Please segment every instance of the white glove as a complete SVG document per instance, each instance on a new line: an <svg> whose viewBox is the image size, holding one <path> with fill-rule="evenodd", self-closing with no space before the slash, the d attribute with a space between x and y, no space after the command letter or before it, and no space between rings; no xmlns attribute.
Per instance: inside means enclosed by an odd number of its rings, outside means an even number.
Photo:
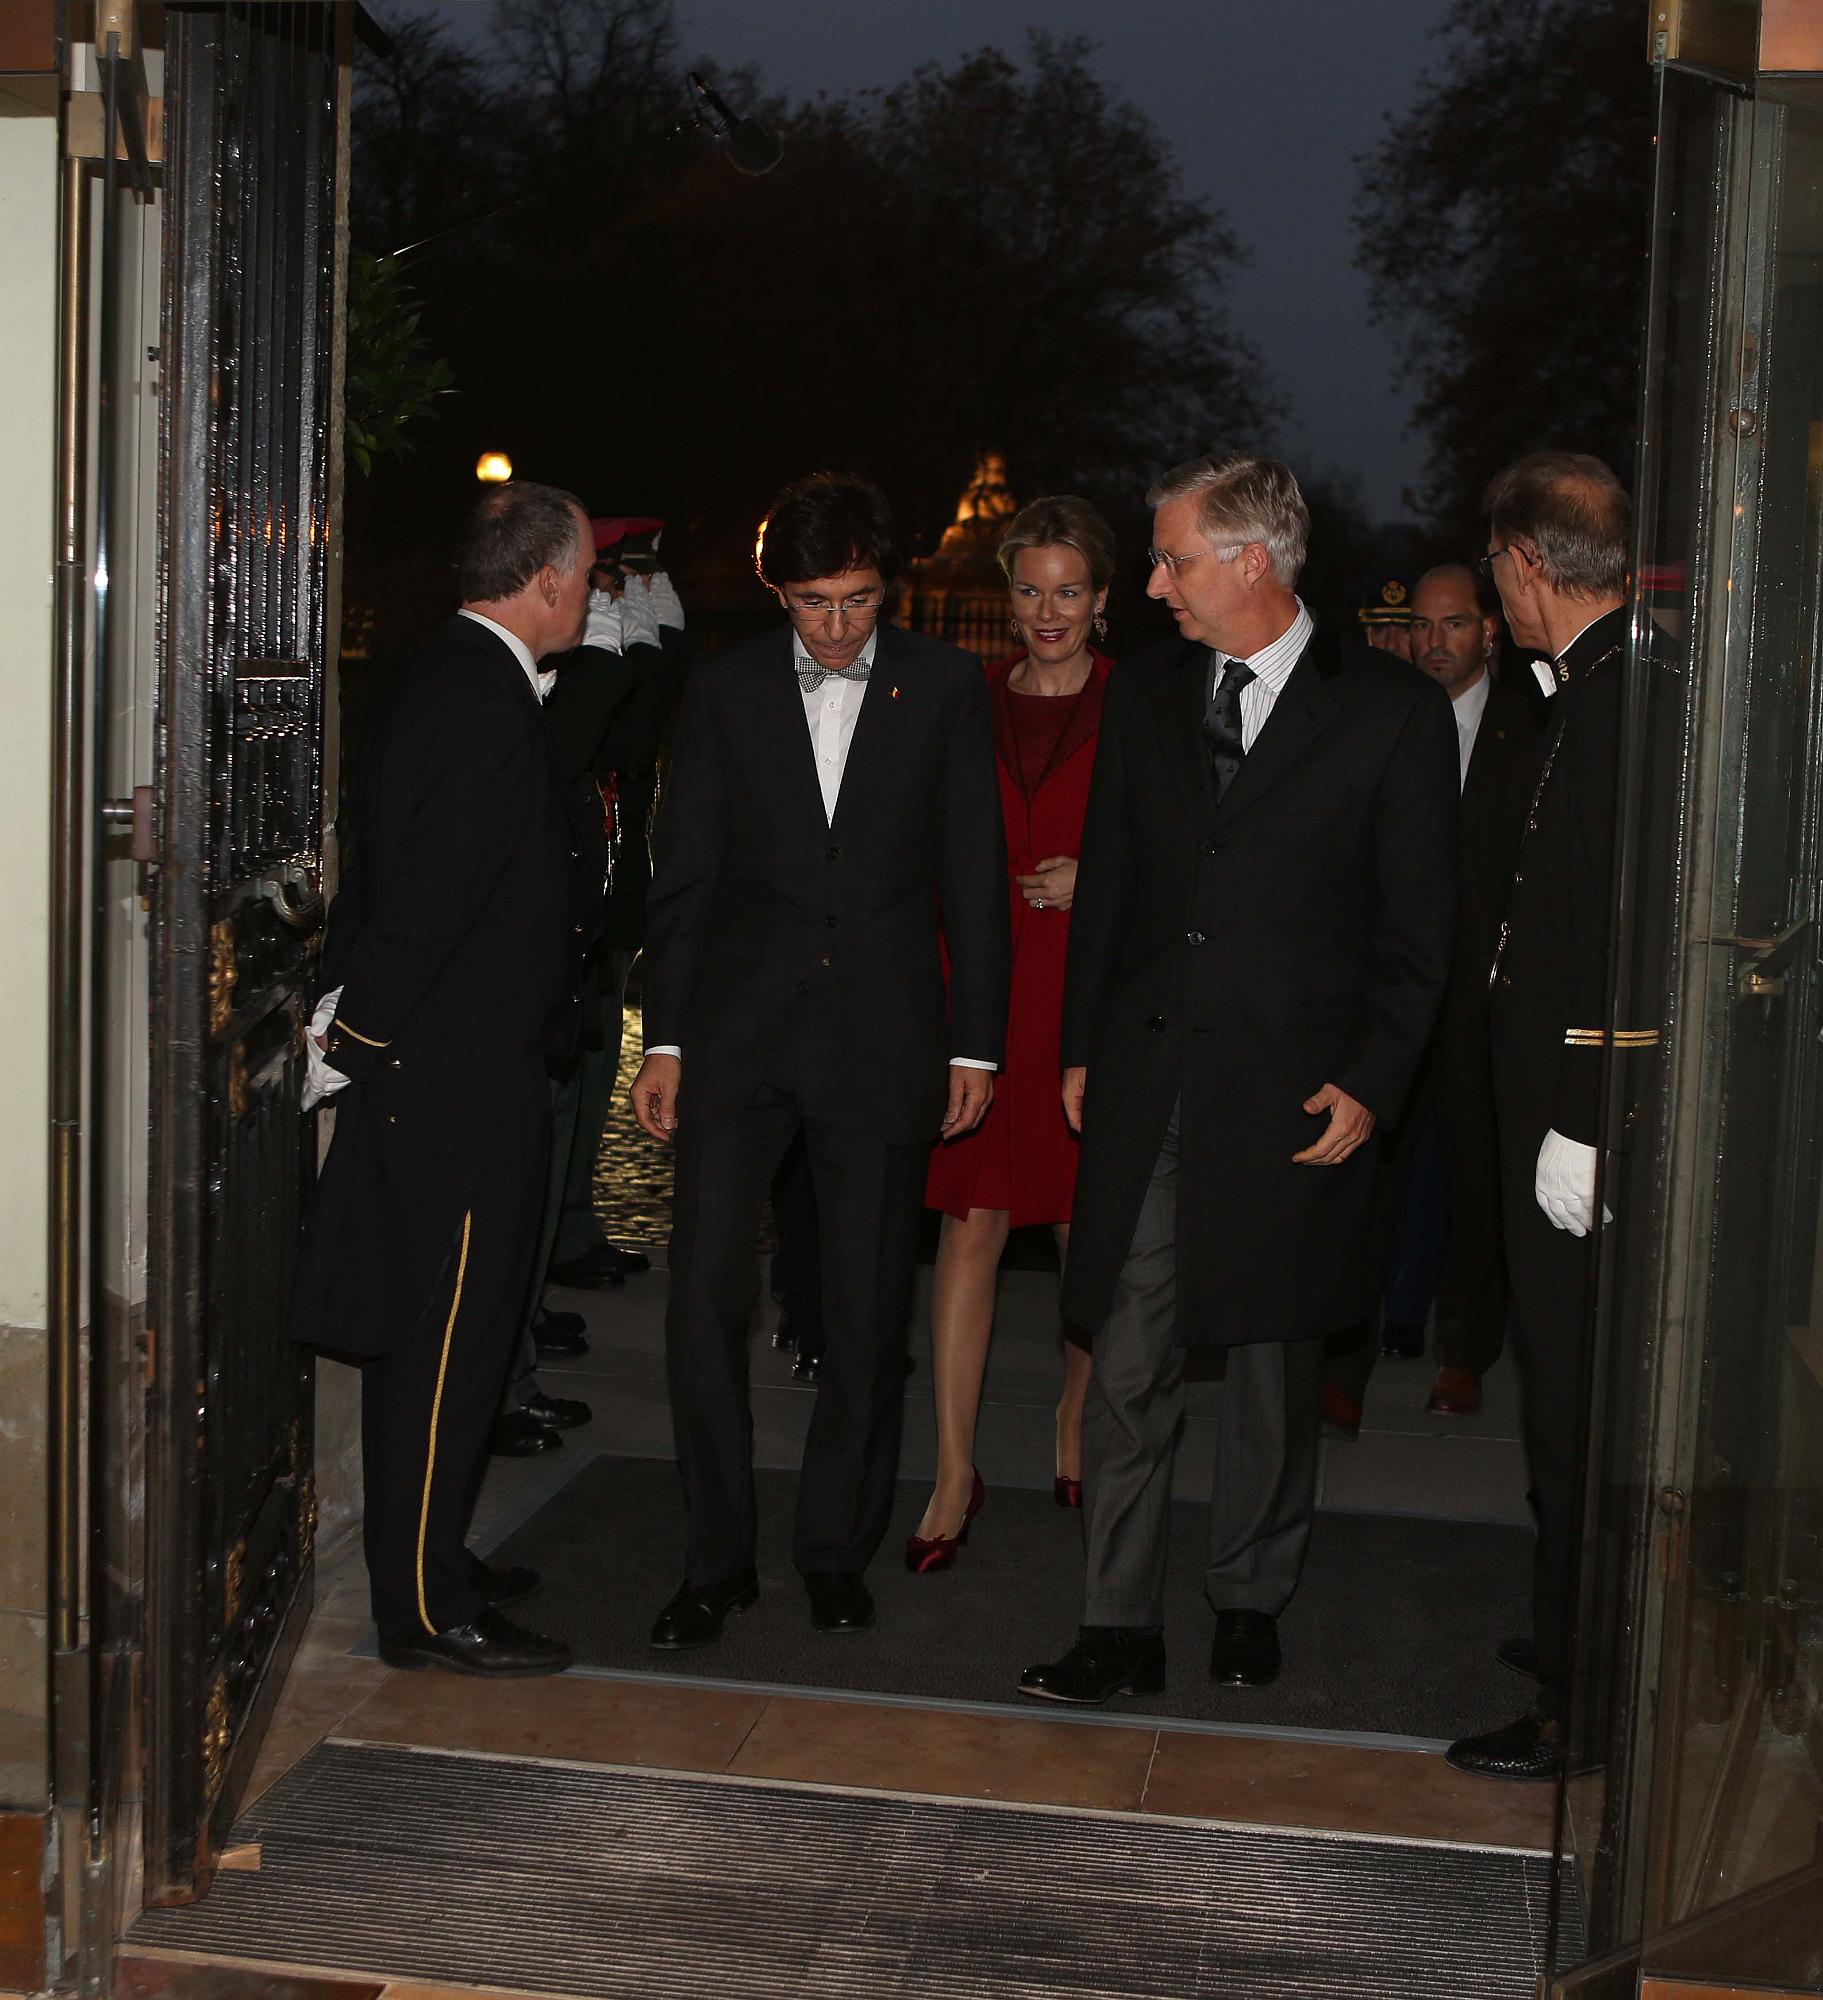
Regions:
<svg viewBox="0 0 1823 2000"><path fill-rule="evenodd" d="M623 620L624 644L628 649L641 643L656 646L660 643L658 618L646 580L638 575L629 575L620 602Z"/></svg>
<svg viewBox="0 0 1823 2000"><path fill-rule="evenodd" d="M343 988L339 986L322 996L310 1021L306 1042L307 1074L301 1094L301 1107L307 1112L350 1083L349 1077L328 1063L319 1044L319 1038L325 1038L334 1019Z"/></svg>
<svg viewBox="0 0 1823 2000"><path fill-rule="evenodd" d="M1598 1154L1596 1147L1575 1141L1551 1129L1542 1141L1535 1170L1535 1200L1553 1225L1578 1237L1587 1236L1593 1225L1594 1197ZM1604 1205L1604 1222L1613 1218Z"/></svg>
<svg viewBox="0 0 1823 2000"><path fill-rule="evenodd" d="M618 653L623 650L623 615L621 601L608 591L590 591L589 610L582 643Z"/></svg>
<svg viewBox="0 0 1823 2000"><path fill-rule="evenodd" d="M660 570L650 576L648 587L649 601L656 615L659 625L681 631L685 629L685 614L676 590L667 572Z"/></svg>

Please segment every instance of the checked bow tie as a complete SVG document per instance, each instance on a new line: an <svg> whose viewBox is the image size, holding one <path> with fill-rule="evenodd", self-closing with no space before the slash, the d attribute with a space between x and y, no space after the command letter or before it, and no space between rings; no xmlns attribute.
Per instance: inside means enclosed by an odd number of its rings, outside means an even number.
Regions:
<svg viewBox="0 0 1823 2000"><path fill-rule="evenodd" d="M858 659L846 668L832 670L827 669L800 655L795 664L797 679L804 694L816 693L828 678L837 677L852 681L866 681L872 672L872 660Z"/></svg>

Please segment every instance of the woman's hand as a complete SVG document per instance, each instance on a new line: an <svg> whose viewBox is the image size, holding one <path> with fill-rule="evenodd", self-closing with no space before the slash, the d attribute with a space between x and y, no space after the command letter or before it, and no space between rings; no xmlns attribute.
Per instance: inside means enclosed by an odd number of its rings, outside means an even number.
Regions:
<svg viewBox="0 0 1823 2000"><path fill-rule="evenodd" d="M1041 860L1034 873L1015 876L1016 881L1027 902L1036 910L1055 909L1067 912L1071 907L1076 883L1077 863L1075 856L1060 855Z"/></svg>

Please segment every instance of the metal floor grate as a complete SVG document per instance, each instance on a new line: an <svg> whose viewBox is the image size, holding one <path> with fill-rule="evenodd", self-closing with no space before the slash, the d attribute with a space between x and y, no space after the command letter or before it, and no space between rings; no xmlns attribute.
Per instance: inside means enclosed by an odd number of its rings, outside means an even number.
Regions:
<svg viewBox="0 0 1823 2000"><path fill-rule="evenodd" d="M140 1945L573 1995L816 2000L1095 1996L1108 2000L1526 2000L1540 1970L1549 1861L1543 1856L759 1785L331 1742L319 1746L249 1812L239 1832L264 1844L260 1872L223 1874L203 1904L142 1915L130 1937Z"/></svg>

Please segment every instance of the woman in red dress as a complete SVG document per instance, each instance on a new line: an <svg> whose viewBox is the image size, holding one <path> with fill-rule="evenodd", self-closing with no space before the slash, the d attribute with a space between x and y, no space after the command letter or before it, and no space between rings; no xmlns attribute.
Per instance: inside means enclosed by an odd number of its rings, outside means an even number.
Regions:
<svg viewBox="0 0 1823 2000"><path fill-rule="evenodd" d="M1006 1056L989 1113L972 1133L933 1150L926 1203L944 1212L932 1294L933 1375L939 1446L936 1488L905 1555L917 1574L950 1567L986 1494L973 1460L974 1435L993 1317L997 1268L1011 1227L1050 1224L1062 1256L1067 1245L1079 1144L1065 1121L1059 1088L1063 980L1077 857L1110 662L1090 642L1101 629L1116 545L1109 527L1086 501L1066 495L1033 501L1014 518L997 554L1010 586L1012 624L1023 649L987 667L1008 851L1012 913L1012 960ZM1066 1339L1056 1431L1056 1496L1061 1506L1081 1506L1081 1422L1090 1366L1088 1351Z"/></svg>

